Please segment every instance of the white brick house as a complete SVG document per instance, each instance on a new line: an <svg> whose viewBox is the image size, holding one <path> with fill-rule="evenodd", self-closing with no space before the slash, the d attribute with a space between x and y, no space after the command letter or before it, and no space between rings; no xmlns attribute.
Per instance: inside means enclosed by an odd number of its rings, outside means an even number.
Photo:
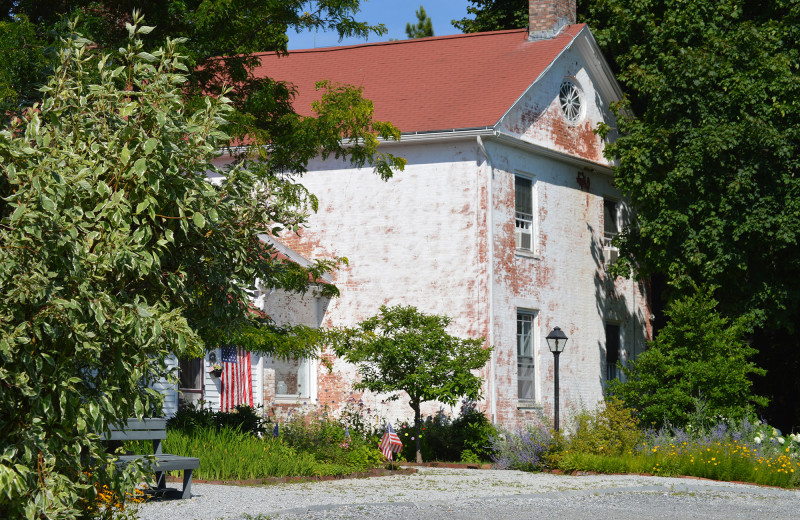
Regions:
<svg viewBox="0 0 800 520"><path fill-rule="evenodd" d="M294 104L299 113L310 113L315 81L323 79L364 87L364 96L374 101L376 119L391 121L403 132L401 142L384 144L387 150L408 160L407 169L384 183L369 168L357 169L333 159L313 162L301 182L320 199L320 207L301 234L281 237L284 247L308 259L347 256L349 264L331 275L342 296L332 300L294 300L281 293L264 294L258 305L281 322L297 320L320 326L352 325L377 312L380 305L414 305L426 312L453 316L452 334L486 338L496 349L486 369L483 408L492 421L511 427L525 421L536 408L553 411L553 358L543 338L556 325L570 337L560 361L561 408L594 406L603 396L604 382L615 375L615 359L626 361L641 352L651 331L646 291L633 280L608 280L603 266L614 253L608 242L626 216L625 203L613 185L610 164L602 155L604 143L593 131L601 121L615 126L609 105L622 95L587 25L575 24L574 1L566 18L555 16L533 32L539 39L532 40L524 29L291 52L287 58L264 54L258 73L295 84L299 92ZM351 393L354 368L336 359L332 373L312 363L300 369L309 386L296 397L284 395L276 400L283 403L310 402L340 407ZM355 395L390 419L412 415L403 399L385 406L379 396ZM261 385L278 385L262 372L254 375ZM274 399L276 388L267 388L267 399ZM538 0L530 4L570 3Z"/></svg>

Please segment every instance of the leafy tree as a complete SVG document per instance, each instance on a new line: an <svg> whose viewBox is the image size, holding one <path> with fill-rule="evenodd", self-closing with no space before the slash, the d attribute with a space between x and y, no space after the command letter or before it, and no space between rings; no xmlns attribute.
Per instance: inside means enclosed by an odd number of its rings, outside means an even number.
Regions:
<svg viewBox="0 0 800 520"><path fill-rule="evenodd" d="M417 24L413 25L411 23L407 23L405 31L409 39L415 39L435 36L434 35L432 20L427 14L422 5L421 4L419 10L415 13L418 20Z"/></svg>
<svg viewBox="0 0 800 520"><path fill-rule="evenodd" d="M144 42L144 50L151 51L166 37L188 38L176 48L185 58L187 81L182 91L191 110L202 109L206 93L219 92L224 85L231 87L228 97L236 110L227 116L224 130L237 141L246 141L253 147L264 146L263 158L268 158L275 170L290 173L302 173L308 161L315 156L320 144L315 141L314 131L303 127L291 103L294 93L292 86L254 75L253 70L259 63L258 52L287 53L288 31L318 30L335 31L342 37L386 33L384 25L370 25L354 18L359 9L360 0L57 0L45 2L37 0L0 0L0 11L11 25L29 20L35 27L35 33L41 41L53 41L53 36L65 33L64 19L80 18L79 31L102 48L113 50L125 45L127 35L125 24L134 8L140 9L154 27L152 38ZM34 91L41 82L41 74L29 74L19 86L25 91ZM23 98L27 106L38 98ZM41 61L40 66L47 69L48 61Z"/></svg>
<svg viewBox="0 0 800 520"><path fill-rule="evenodd" d="M381 306L379 314L364 321L356 327L333 332L331 336L336 354L357 366L361 379L353 387L377 392L406 392L415 417L416 461L422 462L420 436L421 418L420 405L424 402L434 400L453 406L462 398L479 399L482 380L470 371L483 368L491 356L492 347L484 348L485 339L463 339L452 336L446 330L453 320L445 315L428 315L411 306ZM400 397L395 394L391 399Z"/></svg>
<svg viewBox="0 0 800 520"><path fill-rule="evenodd" d="M656 339L643 354L628 367L622 367L626 382L610 381L609 392L639 412L642 423L647 426L660 427L667 423L678 426L684 426L690 423L695 405L698 401L704 402L707 414L735 420L745 418L754 414L756 406L766 406L767 399L752 394L751 375L765 373L749 359L757 352L741 339L748 330L746 318L730 319L722 316L717 309L718 302L710 296L711 291L698 289L694 294L673 301L667 310L669 320Z"/></svg>
<svg viewBox="0 0 800 520"><path fill-rule="evenodd" d="M459 20L451 20L452 25L465 33L470 33L523 28L528 26L528 2L524 0L469 0L472 5L467 7L468 14L476 16L472 18L466 17Z"/></svg>
<svg viewBox="0 0 800 520"><path fill-rule="evenodd" d="M0 21L0 47L3 51L0 55L0 114L11 114L16 113L18 107L32 105L34 101L39 99L41 94L37 90L38 86L44 83L48 73L48 69L42 65L47 63L45 56L46 42L42 35L38 34L37 28L24 15L13 21Z"/></svg>
<svg viewBox="0 0 800 520"><path fill-rule="evenodd" d="M588 3L587 18L601 46L612 61L628 97L617 109L619 137L605 152L620 161L615 171L616 184L631 199L639 223L621 236L620 244L623 260L615 272L626 275L634 265L641 277L662 272L675 298L692 293L694 284L714 286L721 314L731 317L753 315L759 328L752 337L771 376L759 383L768 394L787 396L769 415L784 429L800 423L800 384L784 370L800 362L797 324L800 320L800 105L800 3L796 0L757 2L734 0L712 3L702 1L646 3L619 0ZM789 357L771 355L772 351L789 353Z"/></svg>
<svg viewBox="0 0 800 520"><path fill-rule="evenodd" d="M57 58L55 72L44 87L42 104L27 110L0 132L0 328L0 477L0 518L77 518L93 499L94 483L109 483L116 492L144 478L138 466L116 473L98 440L112 421L160 411L161 396L147 386L165 375L165 358L170 354L201 355L207 346L255 331L268 331L258 339L262 351L273 351L275 336L293 331L273 328L267 319L250 312L250 285L257 279L275 287L302 292L337 262L322 260L308 269L275 259L275 252L257 236L302 225L314 203L291 177L272 170L274 162L243 159L220 171L212 162L230 138L221 130L233 109L226 95L205 98L198 111L188 109L183 96L187 68L179 49L186 41L168 39L164 48L146 51L141 36L153 31L135 18L125 47L106 54L71 29ZM397 137L393 126L371 120L371 105L347 89L324 83L322 99L314 106L318 117L297 119L297 128L321 134L319 154L337 153L358 164L377 162L376 136ZM302 355L316 349L301 336L288 351ZM354 148L342 148L340 140L351 136ZM217 185L205 180L208 172L222 179ZM323 284L323 292L332 296L337 289ZM356 113L342 122L342 114Z"/></svg>

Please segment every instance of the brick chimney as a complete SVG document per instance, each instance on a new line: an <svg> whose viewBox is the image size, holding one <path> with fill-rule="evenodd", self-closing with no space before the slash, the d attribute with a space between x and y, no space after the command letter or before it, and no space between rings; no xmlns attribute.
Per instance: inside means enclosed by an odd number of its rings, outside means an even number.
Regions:
<svg viewBox="0 0 800 520"><path fill-rule="evenodd" d="M529 24L528 31L530 40L548 39L554 37L564 26L576 23L576 0L529 0Z"/></svg>

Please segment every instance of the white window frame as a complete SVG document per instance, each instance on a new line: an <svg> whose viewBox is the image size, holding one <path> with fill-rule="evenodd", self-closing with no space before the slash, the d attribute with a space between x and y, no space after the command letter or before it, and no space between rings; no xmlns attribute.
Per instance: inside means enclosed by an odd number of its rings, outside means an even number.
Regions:
<svg viewBox="0 0 800 520"><path fill-rule="evenodd" d="M312 359L304 358L290 360L297 362L298 388L298 393L279 393L279 385L278 374L276 369L274 395L276 402L298 402L312 400L314 396L315 381L312 381ZM267 364L271 364L270 368L275 369L275 364L281 365L284 361L268 356L264 359L265 369ZM300 387L305 385L305 389Z"/></svg>
<svg viewBox="0 0 800 520"><path fill-rule="evenodd" d="M178 377L177 385L178 395L178 407L179 409L189 405L195 405L204 398L205 374L205 362L204 358L193 358L191 359L177 359ZM198 386L182 386L184 375L184 370L187 368L194 373L194 381L190 384Z"/></svg>
<svg viewBox="0 0 800 520"><path fill-rule="evenodd" d="M611 197L603 197L603 234L602 238L604 258L605 262L609 264L616 261L619 253L618 248L613 245L613 241L619 234L622 228L621 215L621 200ZM606 212L606 208L607 204L613 204L614 225L615 231L607 231Z"/></svg>
<svg viewBox="0 0 800 520"><path fill-rule="evenodd" d="M536 362L537 355L538 329L538 313L534 310L517 308L516 317L516 335L517 383L516 394L521 408L534 406L539 394L537 390L537 379L536 375L538 366ZM529 323L529 350L530 348L529 356L521 356L520 347L520 326L523 321ZM524 381L528 381L530 385L530 395L520 395L520 383ZM531 376L523 378L521 375L521 364L528 361Z"/></svg>
<svg viewBox="0 0 800 520"><path fill-rule="evenodd" d="M533 254L537 253L537 241L538 232L536 219L537 205L537 193L535 176L526 172L516 171L514 174L514 190L515 196L514 200L515 226L515 245L517 251ZM517 197L517 188L516 186L518 178L530 183L530 196L531 204L530 213L518 212L516 207ZM528 234L530 245L527 247L522 247L523 235Z"/></svg>

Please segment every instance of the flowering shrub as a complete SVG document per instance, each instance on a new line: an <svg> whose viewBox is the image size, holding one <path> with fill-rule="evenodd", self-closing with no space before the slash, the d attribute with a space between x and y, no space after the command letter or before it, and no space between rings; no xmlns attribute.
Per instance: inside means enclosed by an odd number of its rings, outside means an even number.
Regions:
<svg viewBox="0 0 800 520"><path fill-rule="evenodd" d="M797 487L800 483L800 462L798 455L800 435L782 436L780 431L766 424L743 420L735 424L719 423L708 431L692 430L666 427L656 431L652 430L645 432L641 442L634 448L622 454L606 455L582 451L566 451L557 458L558 467L566 471L582 470L615 473L647 473L664 476L687 475L720 480L731 480L786 487Z"/></svg>
<svg viewBox="0 0 800 520"><path fill-rule="evenodd" d="M759 446L761 453L773 455L779 454L787 456L793 459L800 459L800 434L791 434L785 437L780 430L765 423L761 423L754 428L752 432L752 442Z"/></svg>
<svg viewBox="0 0 800 520"><path fill-rule="evenodd" d="M635 448L643 437L643 433L639 427L639 423L634 411L626 406L622 400L611 398L593 411L581 411L574 417L571 428L572 432L567 443L567 450L599 454L620 454Z"/></svg>
<svg viewBox="0 0 800 520"><path fill-rule="evenodd" d="M138 505L145 501L144 492L135 488L133 493L121 493L110 489L108 485L96 481L93 486L89 486L87 490L92 496L83 498L80 506L83 512L90 517L99 520L135 520L137 516ZM84 477L91 477L91 472L83 472Z"/></svg>
<svg viewBox="0 0 800 520"><path fill-rule="evenodd" d="M499 469L514 469L526 471L539 471L548 466L548 456L554 443L554 439L548 422L539 417L536 421L513 432L507 431L502 432L490 438L491 446L493 452L492 459L495 467Z"/></svg>

